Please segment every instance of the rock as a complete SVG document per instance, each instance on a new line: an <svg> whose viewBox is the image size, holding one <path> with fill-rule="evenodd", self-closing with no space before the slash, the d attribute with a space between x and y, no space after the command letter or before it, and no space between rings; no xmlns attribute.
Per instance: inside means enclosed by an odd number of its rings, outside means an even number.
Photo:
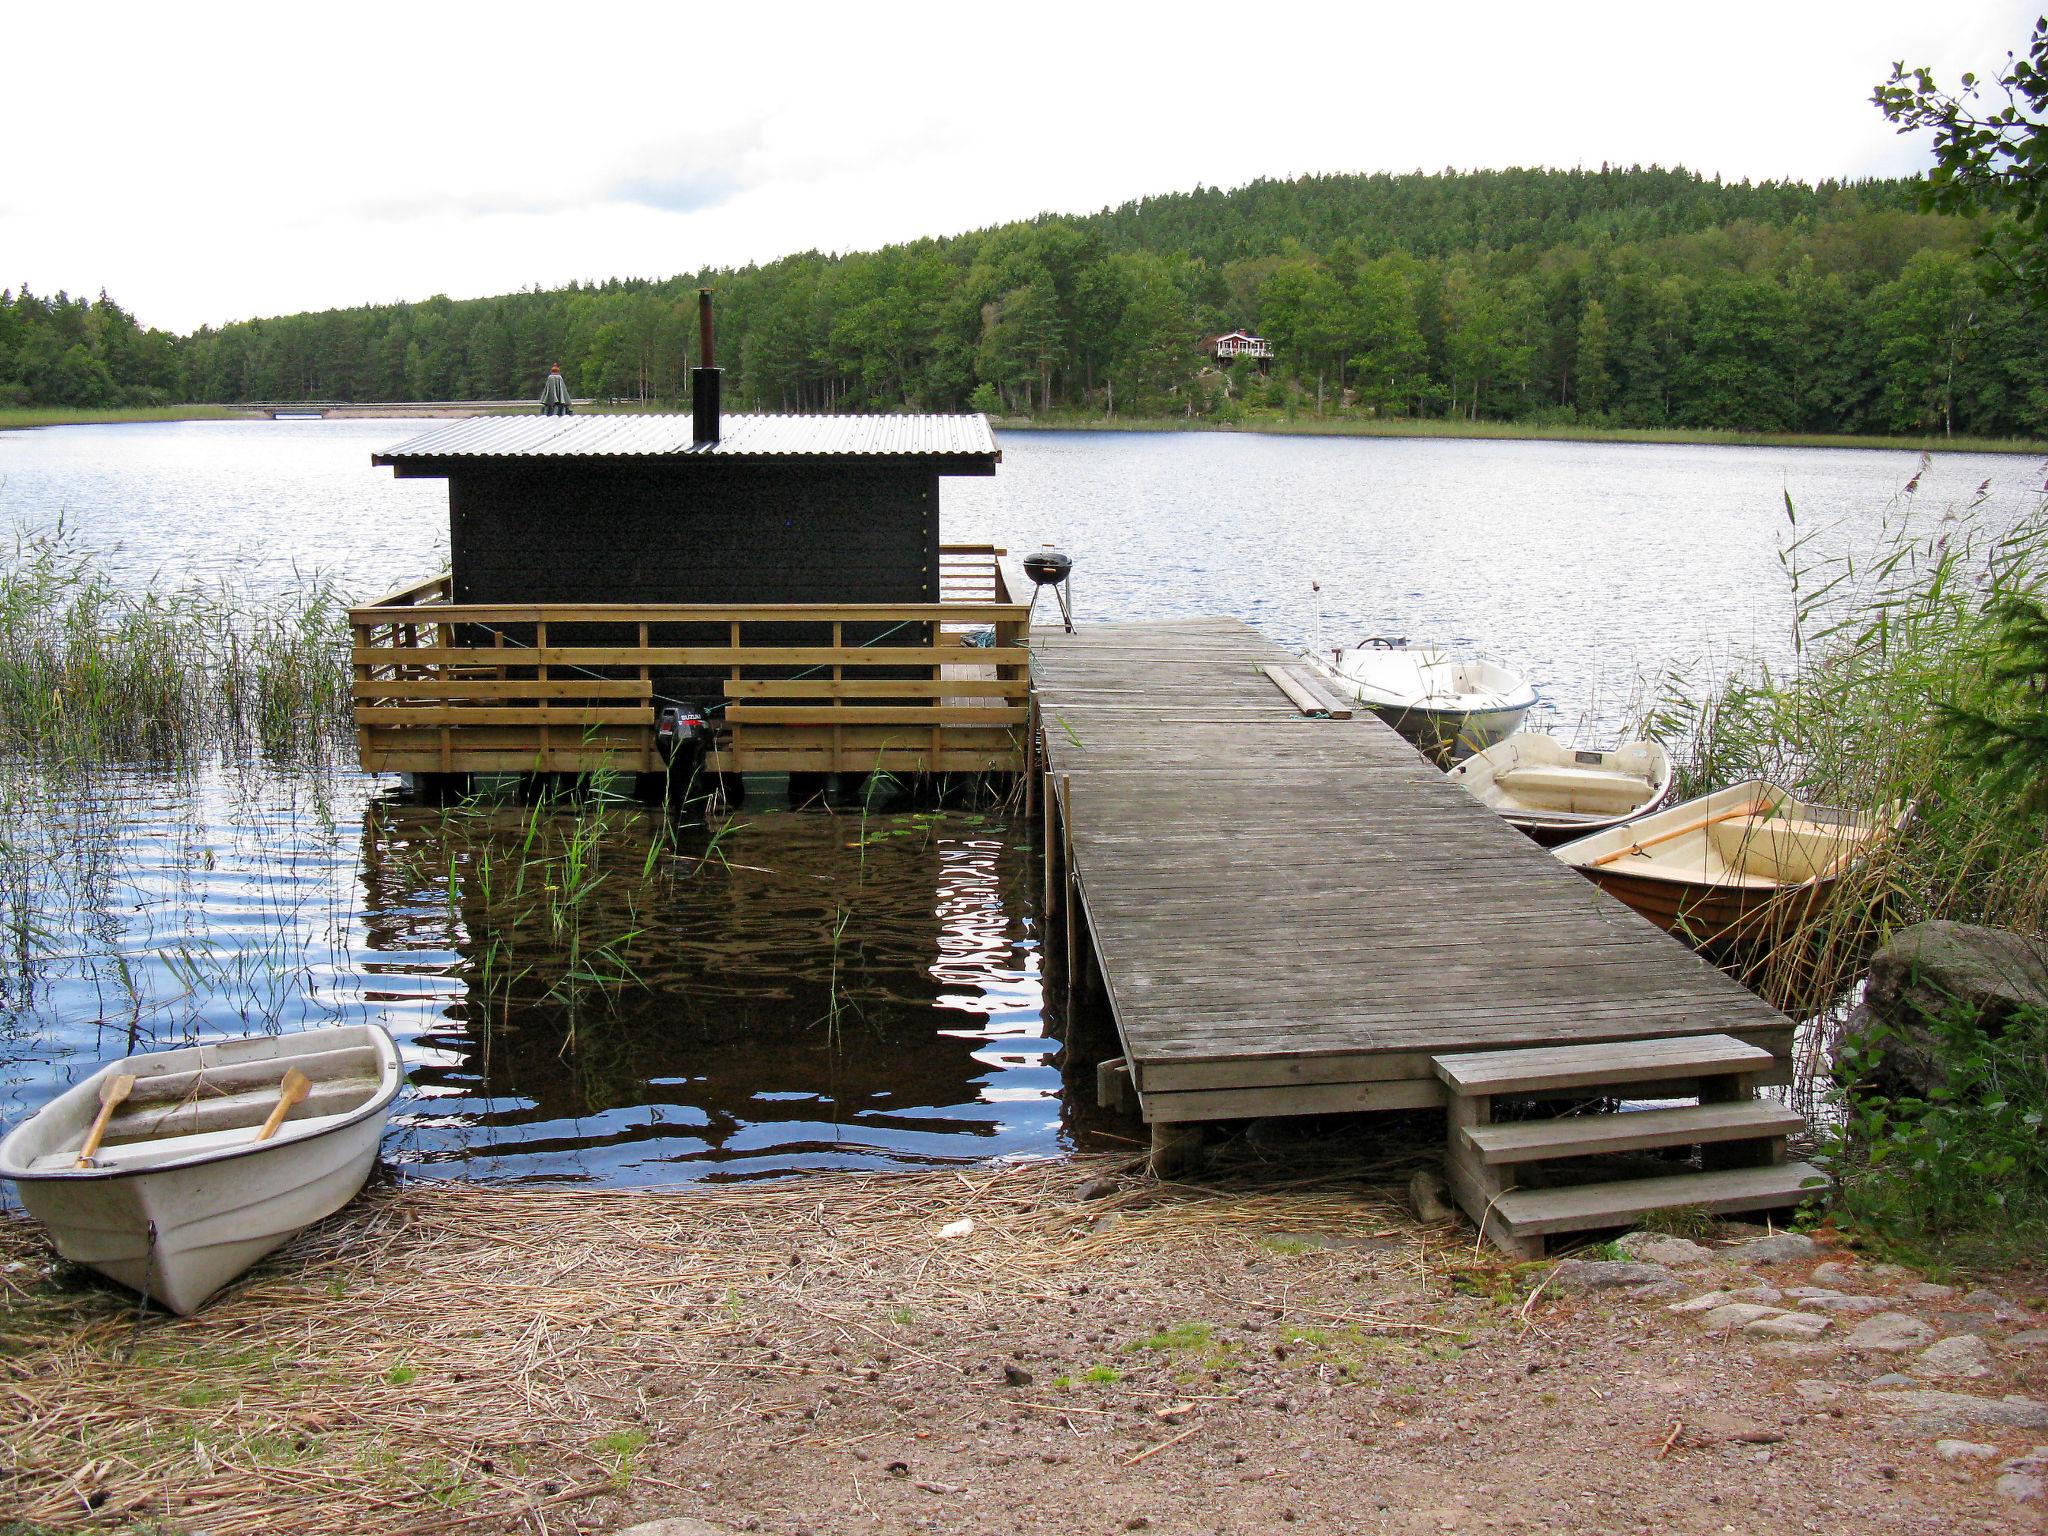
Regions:
<svg viewBox="0 0 2048 1536"><path fill-rule="evenodd" d="M1861 1268L1853 1262L1841 1261L1831 1261L1818 1265L1812 1272L1812 1278L1817 1284L1834 1287L1864 1283L1864 1274Z"/></svg>
<svg viewBox="0 0 2048 1536"><path fill-rule="evenodd" d="M1076 1200L1084 1202L1098 1200L1117 1193L1121 1186L1117 1179L1109 1177L1097 1176L1084 1181L1076 1193Z"/></svg>
<svg viewBox="0 0 2048 1536"><path fill-rule="evenodd" d="M1657 1264L1609 1261L1586 1261L1565 1258L1556 1264L1550 1275L1551 1289L1564 1293L1582 1293L1608 1289L1671 1285L1675 1281L1669 1269Z"/></svg>
<svg viewBox="0 0 2048 1536"><path fill-rule="evenodd" d="M668 1517L624 1528L616 1532L613 1536L731 1536L731 1528L710 1523L690 1517Z"/></svg>
<svg viewBox="0 0 2048 1536"><path fill-rule="evenodd" d="M1743 1325L1742 1331L1746 1334L1779 1339L1813 1340L1833 1326L1831 1320L1824 1316L1801 1312L1794 1312L1758 1319Z"/></svg>
<svg viewBox="0 0 2048 1536"><path fill-rule="evenodd" d="M1904 1287L1904 1294L1911 1299L1925 1301L1945 1300L1956 1294L1954 1287L1931 1282L1919 1282Z"/></svg>
<svg viewBox="0 0 2048 1536"><path fill-rule="evenodd" d="M1709 1311L1732 1302L1736 1299L1733 1293L1725 1290L1714 1290L1684 1301L1669 1304L1667 1310L1677 1313L1685 1314Z"/></svg>
<svg viewBox="0 0 2048 1536"><path fill-rule="evenodd" d="M1928 1324L1907 1314L1887 1312L1875 1315L1858 1324L1847 1336L1846 1343L1852 1349L1874 1352L1900 1353L1923 1348L1934 1340L1935 1332Z"/></svg>
<svg viewBox="0 0 2048 1536"><path fill-rule="evenodd" d="M1995 1481L1994 1488L2002 1496L2016 1502L2041 1503L2048 1498L2048 1482L2041 1477L2022 1473L2004 1473Z"/></svg>
<svg viewBox="0 0 2048 1536"><path fill-rule="evenodd" d="M1757 1354L1803 1366L1812 1366L1832 1359L1840 1352L1838 1343L1800 1339L1770 1339L1752 1346Z"/></svg>
<svg viewBox="0 0 2048 1536"><path fill-rule="evenodd" d="M1889 1304L1883 1297L1833 1293L1825 1295L1804 1297L1797 1300L1800 1310L1836 1314L1867 1314L1885 1311Z"/></svg>
<svg viewBox="0 0 2048 1536"><path fill-rule="evenodd" d="M2033 1329L2015 1333L2007 1337L2005 1342L2008 1347L2029 1348L2037 1348L2048 1344L2048 1329Z"/></svg>
<svg viewBox="0 0 2048 1536"><path fill-rule="evenodd" d="M1957 1439L1942 1439L1936 1441L1934 1449L1938 1457L1945 1461L1952 1462L1975 1460L1989 1460L1997 1455L1997 1448L1992 1445Z"/></svg>
<svg viewBox="0 0 2048 1536"><path fill-rule="evenodd" d="M1772 1264L1798 1262L1821 1257L1823 1251L1814 1240L1801 1234L1781 1232L1743 1242L1722 1251L1721 1258L1732 1262L1751 1264Z"/></svg>
<svg viewBox="0 0 2048 1536"><path fill-rule="evenodd" d="M1989 1313L1996 1321L2011 1322L2026 1320L2030 1315L1994 1292L1979 1288L1966 1293L1957 1305L1967 1309Z"/></svg>
<svg viewBox="0 0 2048 1536"><path fill-rule="evenodd" d="M1034 1378L1030 1372L1013 1363L1004 1363L1003 1374L1006 1385L1013 1387L1030 1386Z"/></svg>
<svg viewBox="0 0 2048 1536"><path fill-rule="evenodd" d="M1989 1348L1979 1335L1964 1333L1940 1339L1923 1350L1915 1363L1909 1368L1914 1375L1938 1379L1949 1378L1981 1378L1993 1373L1993 1360Z"/></svg>
<svg viewBox="0 0 2048 1536"><path fill-rule="evenodd" d="M1712 1250L1686 1239L1649 1232L1634 1232L1618 1240L1614 1246L1628 1258L1639 1262L1676 1267L1685 1267L1708 1262L1713 1256Z"/></svg>
<svg viewBox="0 0 2048 1536"><path fill-rule="evenodd" d="M1844 1043L1852 1045L1875 1031L1884 1037L1852 1085L1863 1092L1924 1100L1947 1083L1947 1073L1932 1034L1935 1020L1972 1012L1988 1036L1997 1036L2017 1012L2028 1009L2048 1011L2048 944L2002 929L1937 920L1898 931L1873 957L1864 994L1844 1029Z"/></svg>
<svg viewBox="0 0 2048 1536"><path fill-rule="evenodd" d="M1748 1303L1730 1302L1700 1314L1697 1319L1699 1326L1711 1333L1725 1333L1765 1318L1784 1315L1779 1309Z"/></svg>
<svg viewBox="0 0 2048 1536"><path fill-rule="evenodd" d="M1409 1181L1408 1196L1410 1207L1419 1222L1432 1225L1455 1220L1456 1212L1450 1202L1448 1186L1439 1173L1430 1169L1416 1170Z"/></svg>
<svg viewBox="0 0 2048 1536"><path fill-rule="evenodd" d="M1824 1403L1838 1400L1843 1394L1843 1388L1838 1384L1817 1380L1802 1380L1794 1383L1794 1391L1808 1403Z"/></svg>
<svg viewBox="0 0 2048 1536"><path fill-rule="evenodd" d="M1784 1299L1784 1293L1776 1288L1768 1285L1758 1285L1730 1292L1734 1300L1773 1306Z"/></svg>
<svg viewBox="0 0 2048 1536"><path fill-rule="evenodd" d="M1874 1378L1866 1384L1869 1388L1882 1389L1914 1387L1918 1385L1914 1378L1899 1372L1888 1372Z"/></svg>
<svg viewBox="0 0 2048 1536"><path fill-rule="evenodd" d="M1909 1417L1916 1429L1933 1434L1956 1434L1974 1429L2001 1428L2028 1430L2048 1429L2048 1405L2015 1395L1996 1400L1937 1390L1907 1390L1882 1393L1878 1402L1886 1411Z"/></svg>

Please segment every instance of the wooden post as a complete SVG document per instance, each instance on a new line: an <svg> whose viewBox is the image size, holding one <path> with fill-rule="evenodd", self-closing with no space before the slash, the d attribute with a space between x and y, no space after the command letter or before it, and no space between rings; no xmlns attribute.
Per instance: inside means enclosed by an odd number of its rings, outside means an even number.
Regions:
<svg viewBox="0 0 2048 1536"><path fill-rule="evenodd" d="M1199 1122L1151 1122L1148 1169L1156 1178L1174 1179L1198 1172L1204 1161L1204 1128Z"/></svg>

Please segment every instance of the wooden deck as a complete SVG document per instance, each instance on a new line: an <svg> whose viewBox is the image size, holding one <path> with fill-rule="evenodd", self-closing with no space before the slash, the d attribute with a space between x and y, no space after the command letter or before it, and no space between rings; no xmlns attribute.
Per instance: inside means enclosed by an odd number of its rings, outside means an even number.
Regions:
<svg viewBox="0 0 2048 1536"><path fill-rule="evenodd" d="M1432 1059L1451 1052L1724 1034L1767 1049L1778 1061L1761 1079L1782 1080L1793 1041L1790 1021L1478 805L1378 720L1309 717L1259 667L1300 664L1240 622L1205 620L1087 626L1074 635L1033 631L1033 671L1044 765L1049 918L1092 950L1144 1118L1159 1126L1244 1117L1427 1106L1446 1102Z"/></svg>

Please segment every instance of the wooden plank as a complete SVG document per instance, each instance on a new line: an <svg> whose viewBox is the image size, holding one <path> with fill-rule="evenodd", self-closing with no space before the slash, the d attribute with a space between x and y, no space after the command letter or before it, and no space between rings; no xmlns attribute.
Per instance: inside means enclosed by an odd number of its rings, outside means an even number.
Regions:
<svg viewBox="0 0 2048 1536"><path fill-rule="evenodd" d="M1274 664L1263 664L1259 669L1295 706L1302 715L1313 718L1344 720L1352 718L1351 710L1330 700L1314 690L1294 671Z"/></svg>
<svg viewBox="0 0 2048 1536"><path fill-rule="evenodd" d="M943 642L932 646L867 647L714 645L700 646L516 647L386 647L357 645L351 658L354 663L378 666L466 666L635 667L642 665L679 668L821 666L930 666L967 657L990 664L1021 664L1029 659L1025 648L974 647Z"/></svg>
<svg viewBox="0 0 2048 1536"><path fill-rule="evenodd" d="M1149 1122L1190 1122L1301 1114L1317 1114L1434 1107L1445 1103L1448 1095L1440 1083L1430 1078L1281 1087L1250 1088L1163 1093L1140 1093L1144 1119Z"/></svg>
<svg viewBox="0 0 2048 1536"><path fill-rule="evenodd" d="M1648 1149L1786 1136L1805 1129L1805 1117L1780 1105L1754 1100L1737 1102L1557 1118L1472 1127L1463 1132L1463 1141L1484 1163L1490 1165Z"/></svg>
<svg viewBox="0 0 2048 1536"><path fill-rule="evenodd" d="M958 697L1028 698L1030 687L1028 678L964 677L908 678L727 679L724 684L725 697L739 699L793 698Z"/></svg>
<svg viewBox="0 0 2048 1536"><path fill-rule="evenodd" d="M1783 1208L1796 1205L1828 1189L1828 1177L1808 1163L1793 1162L1774 1166L1710 1171L1586 1185L1509 1191L1494 1204L1492 1217L1517 1236L1625 1225L1650 1212L1672 1208L1697 1208L1716 1213Z"/></svg>
<svg viewBox="0 0 2048 1536"><path fill-rule="evenodd" d="M987 600L963 602L901 603L682 604L638 603L465 603L373 604L349 609L351 622L376 625L428 622L439 624L531 624L544 622L554 626L585 624L721 625L733 622L746 624L889 623L935 622L972 628L1022 620L1027 605Z"/></svg>
<svg viewBox="0 0 2048 1536"><path fill-rule="evenodd" d="M357 680L351 688L356 699L392 699L447 700L468 699L651 698L651 685L645 681L633 679L585 678L549 679L519 678L468 679L423 677Z"/></svg>
<svg viewBox="0 0 2048 1536"><path fill-rule="evenodd" d="M357 705L354 716L358 725L396 727L517 725L539 728L573 728L596 725L642 725L652 729L655 717L652 705L608 706L550 705L546 700L522 707L494 707L470 704L433 705L411 704L389 706Z"/></svg>
<svg viewBox="0 0 2048 1536"><path fill-rule="evenodd" d="M1435 1063L1436 1074L1456 1092L1498 1094L1619 1085L1675 1076L1716 1075L1771 1066L1772 1053L1719 1033L1709 1035L1438 1056Z"/></svg>
<svg viewBox="0 0 2048 1536"><path fill-rule="evenodd" d="M725 721L734 726L869 725L902 726L918 728L953 726L1021 726L1029 717L1024 706L975 706L936 704L876 705L769 705L734 704L725 711Z"/></svg>

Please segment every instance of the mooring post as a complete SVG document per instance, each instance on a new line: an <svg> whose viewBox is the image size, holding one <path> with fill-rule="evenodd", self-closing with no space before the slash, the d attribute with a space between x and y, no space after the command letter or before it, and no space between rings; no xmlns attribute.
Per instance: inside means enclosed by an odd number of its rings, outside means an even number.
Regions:
<svg viewBox="0 0 2048 1536"><path fill-rule="evenodd" d="M1150 1126L1149 1171L1158 1178L1178 1178L1198 1171L1204 1160L1204 1128L1200 1123L1154 1121Z"/></svg>

